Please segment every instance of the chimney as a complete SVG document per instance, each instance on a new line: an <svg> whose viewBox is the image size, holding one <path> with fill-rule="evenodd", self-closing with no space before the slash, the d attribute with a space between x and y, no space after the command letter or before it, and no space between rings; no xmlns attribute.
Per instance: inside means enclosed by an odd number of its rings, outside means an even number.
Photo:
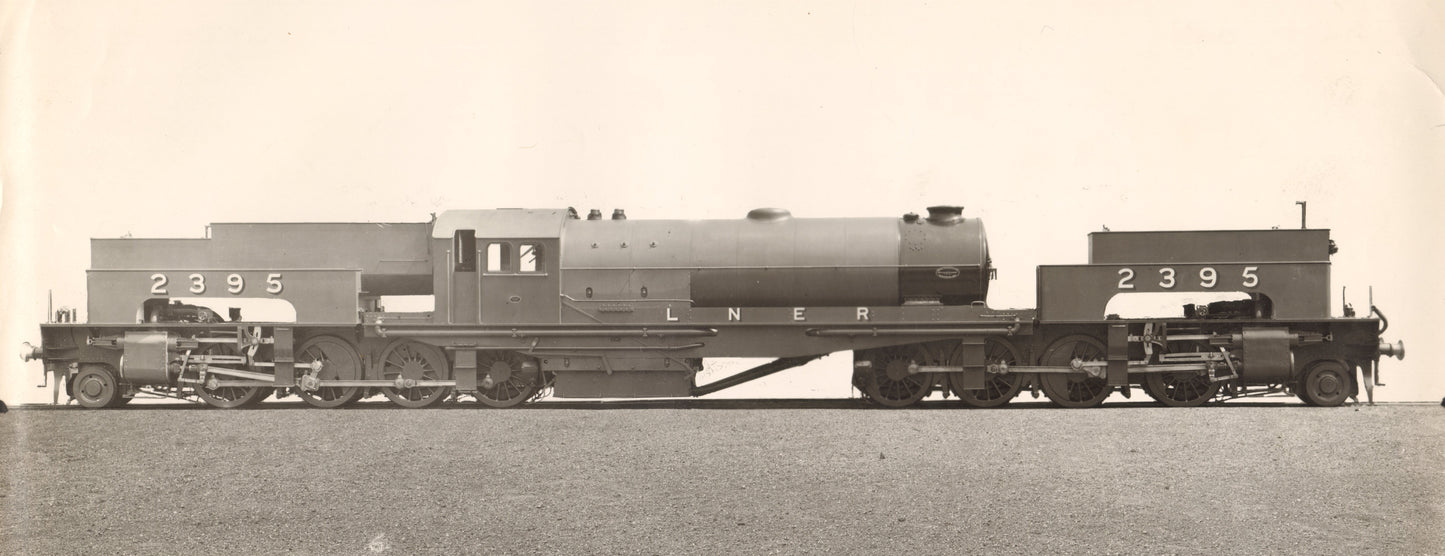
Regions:
<svg viewBox="0 0 1445 556"><path fill-rule="evenodd" d="M929 214L926 220L933 224L946 226L956 224L963 221L962 214L963 206L953 206L941 205L937 206L928 207Z"/></svg>

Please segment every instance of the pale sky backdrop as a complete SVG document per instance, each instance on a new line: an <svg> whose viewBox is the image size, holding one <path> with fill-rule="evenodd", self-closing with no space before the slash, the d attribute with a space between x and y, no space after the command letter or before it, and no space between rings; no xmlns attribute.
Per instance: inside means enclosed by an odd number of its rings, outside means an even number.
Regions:
<svg viewBox="0 0 1445 556"><path fill-rule="evenodd" d="M1333 258L1334 311L1342 285L1363 314L1368 286L1391 319L1390 339L1404 339L1410 358L1385 362L1383 400L1436 400L1445 395L1442 188L1445 183L1445 10L1440 2L1045 2L647 2L585 3L62 1L0 3L0 177L3 181L0 397L11 403L49 399L37 388L41 366L15 358L21 340L37 341L49 289L58 304L84 308L90 237L199 237L215 221L419 221L448 208L536 207L625 208L632 218L739 218L756 206L786 206L798 217L895 216L934 204L964 204L966 216L985 218L998 275L989 302L998 307L1034 307L1035 265L1085 263L1090 230L1295 228L1300 200L1309 201L1309 225L1329 228L1341 251ZM739 393L770 396L848 396L847 356L838 354Z"/></svg>

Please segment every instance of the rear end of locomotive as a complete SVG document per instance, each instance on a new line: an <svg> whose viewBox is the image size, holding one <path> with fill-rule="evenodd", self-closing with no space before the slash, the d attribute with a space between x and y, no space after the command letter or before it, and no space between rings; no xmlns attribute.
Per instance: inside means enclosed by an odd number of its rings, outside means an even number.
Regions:
<svg viewBox="0 0 1445 556"><path fill-rule="evenodd" d="M1371 303L1368 315L1360 319L1346 306L1343 318L1330 315L1330 256L1337 251L1328 230L1319 229L1277 230L1101 232L1091 233L1088 265L1041 266L1038 270L1039 333L1033 344L1039 351L1036 382L1055 403L1066 407L1094 407L1117 388L1126 394L1136 385L1152 398L1167 406L1197 406L1213 399L1293 394L1309 405L1338 406L1364 391L1371 403L1381 357L1404 357L1404 343L1386 344L1380 338L1388 324L1382 311ZM1138 309L1161 303L1174 303L1172 315ZM1146 314L1127 314L1132 309Z"/></svg>

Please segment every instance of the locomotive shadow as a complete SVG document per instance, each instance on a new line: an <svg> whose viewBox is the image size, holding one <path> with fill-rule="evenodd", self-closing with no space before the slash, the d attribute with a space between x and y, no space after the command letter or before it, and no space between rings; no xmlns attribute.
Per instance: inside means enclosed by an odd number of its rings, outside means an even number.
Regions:
<svg viewBox="0 0 1445 556"><path fill-rule="evenodd" d="M1018 401L1000 408L972 408L953 400L924 401L905 409L884 408L862 399L661 399L604 401L600 400L547 400L509 409L495 409L468 402L445 403L429 409L437 411L528 411L591 410L596 411L654 409L744 410L776 410L821 409L869 411L1001 411L1061 410L1045 400ZM319 410L299 401L268 402L254 408L221 410L195 403L168 402L133 404L118 411L207 411L230 412L314 410L321 411L417 411L400 408L385 400L367 400L342 408ZM1226 404L1216 403L1204 407L1307 407L1294 401L1233 401ZM1091 410L1163 408L1160 404L1150 401L1127 401L1107 404ZM74 405L25 404L10 409L25 411L55 411L84 410Z"/></svg>

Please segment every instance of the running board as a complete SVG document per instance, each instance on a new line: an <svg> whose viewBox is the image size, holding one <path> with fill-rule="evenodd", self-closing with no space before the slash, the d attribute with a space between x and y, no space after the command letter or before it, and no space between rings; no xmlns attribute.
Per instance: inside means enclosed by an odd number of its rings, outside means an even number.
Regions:
<svg viewBox="0 0 1445 556"><path fill-rule="evenodd" d="M781 358L711 383L701 386L694 386L690 391L691 397L699 397L771 375L775 373L802 365L822 357L822 355L810 355L787 358Z"/></svg>

